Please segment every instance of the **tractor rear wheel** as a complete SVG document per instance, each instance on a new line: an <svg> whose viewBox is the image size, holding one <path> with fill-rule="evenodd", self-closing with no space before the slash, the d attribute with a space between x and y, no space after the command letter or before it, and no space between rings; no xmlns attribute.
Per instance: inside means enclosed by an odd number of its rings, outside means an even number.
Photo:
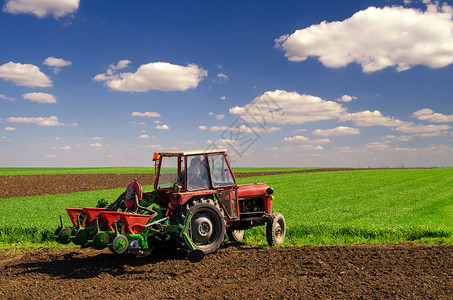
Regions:
<svg viewBox="0 0 453 300"><path fill-rule="evenodd" d="M284 218L282 214L277 212L273 212L269 217L266 226L266 236L269 246L273 246L282 244L284 240L286 232L286 223Z"/></svg>
<svg viewBox="0 0 453 300"><path fill-rule="evenodd" d="M243 240L244 235L245 231L243 230L228 230L227 233L227 235L230 241L233 242L239 242Z"/></svg>
<svg viewBox="0 0 453 300"><path fill-rule="evenodd" d="M204 254L208 254L216 252L224 242L225 234L225 221L218 205L211 199L202 198L200 199L196 199L186 206L180 208L176 217L176 222L180 225L184 226L188 213L191 212L191 218L188 224L187 233L196 250L201 250ZM188 246L183 238L179 238L179 242L187 248Z"/></svg>

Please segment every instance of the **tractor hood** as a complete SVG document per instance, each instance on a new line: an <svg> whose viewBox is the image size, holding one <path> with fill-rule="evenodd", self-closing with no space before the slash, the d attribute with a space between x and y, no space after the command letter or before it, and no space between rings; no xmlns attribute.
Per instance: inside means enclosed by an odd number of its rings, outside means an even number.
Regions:
<svg viewBox="0 0 453 300"><path fill-rule="evenodd" d="M261 197L267 194L267 189L270 187L266 184L260 183L253 183L255 184L238 185L238 198L246 198L255 197L257 196Z"/></svg>

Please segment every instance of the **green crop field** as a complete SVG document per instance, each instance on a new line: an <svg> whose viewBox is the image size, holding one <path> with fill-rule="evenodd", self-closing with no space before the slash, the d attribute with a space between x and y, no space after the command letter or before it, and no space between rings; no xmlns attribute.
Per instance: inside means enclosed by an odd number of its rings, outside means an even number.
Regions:
<svg viewBox="0 0 453 300"><path fill-rule="evenodd" d="M284 214L287 224L287 237L284 245L331 245L338 244L420 242L453 244L453 168L438 168L434 169L395 169L343 171L339 172L299 173L246 178L239 179L239 183L263 182L273 187L275 191L274 195L273 210ZM111 190L74 193L70 194L1 199L0 228L0 243L11 245L18 243L36 243L41 244L52 240L54 230L59 223L59 215L63 215L65 224L70 225L65 211L66 207L94 206L102 198L112 202L124 189ZM246 241L259 245L266 245L264 226L246 231ZM153 186L146 186L143 190L151 190Z"/></svg>

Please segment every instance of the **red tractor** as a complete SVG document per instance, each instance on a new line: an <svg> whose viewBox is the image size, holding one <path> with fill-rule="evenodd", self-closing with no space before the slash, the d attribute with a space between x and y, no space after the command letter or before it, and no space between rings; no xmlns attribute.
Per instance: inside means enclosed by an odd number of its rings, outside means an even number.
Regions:
<svg viewBox="0 0 453 300"><path fill-rule="evenodd" d="M155 246L176 244L189 252L189 260L199 261L207 254L216 252L223 243L226 235L233 241L240 241L244 235L244 230L257 226L266 225L266 233L268 244L272 246L282 244L285 237L286 225L283 214L272 212L273 188L261 183L238 185L229 163L224 149L210 150L182 151L155 153L153 158L156 163L156 178L153 192L143 192L140 183L134 180L118 198L110 204L100 201L97 207L71 208L66 209L73 225L65 228L60 217L61 226L55 232L57 241L63 244L72 242L83 247L91 245L94 249L102 249L108 247L117 254L128 252L144 256L149 254Z"/></svg>
<svg viewBox="0 0 453 300"><path fill-rule="evenodd" d="M201 150L168 152L158 153L157 176L154 187L156 194L155 202L164 207L171 207L174 213L173 223L183 225L189 212L191 213L190 225L188 229L189 236L195 247L207 254L217 251L222 244L226 233L231 241L241 241L244 235L244 230L267 224L266 233L268 244L272 246L282 244L285 237L286 225L284 217L281 213L272 212L273 189L265 184L259 183L243 185L238 185L229 163L225 149L217 149L213 150Z"/></svg>

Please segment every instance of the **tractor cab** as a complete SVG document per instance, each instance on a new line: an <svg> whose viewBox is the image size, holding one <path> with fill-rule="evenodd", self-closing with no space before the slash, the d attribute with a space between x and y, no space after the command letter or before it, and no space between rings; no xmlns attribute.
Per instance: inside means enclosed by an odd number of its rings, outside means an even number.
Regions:
<svg viewBox="0 0 453 300"><path fill-rule="evenodd" d="M225 149L214 149L212 150L200 150L167 152L159 153L157 161L157 175L155 185L155 191L159 194L160 198L177 205L183 205L195 195L211 195L216 194L229 213L229 217L233 219L237 218L237 184L229 163L227 157Z"/></svg>

